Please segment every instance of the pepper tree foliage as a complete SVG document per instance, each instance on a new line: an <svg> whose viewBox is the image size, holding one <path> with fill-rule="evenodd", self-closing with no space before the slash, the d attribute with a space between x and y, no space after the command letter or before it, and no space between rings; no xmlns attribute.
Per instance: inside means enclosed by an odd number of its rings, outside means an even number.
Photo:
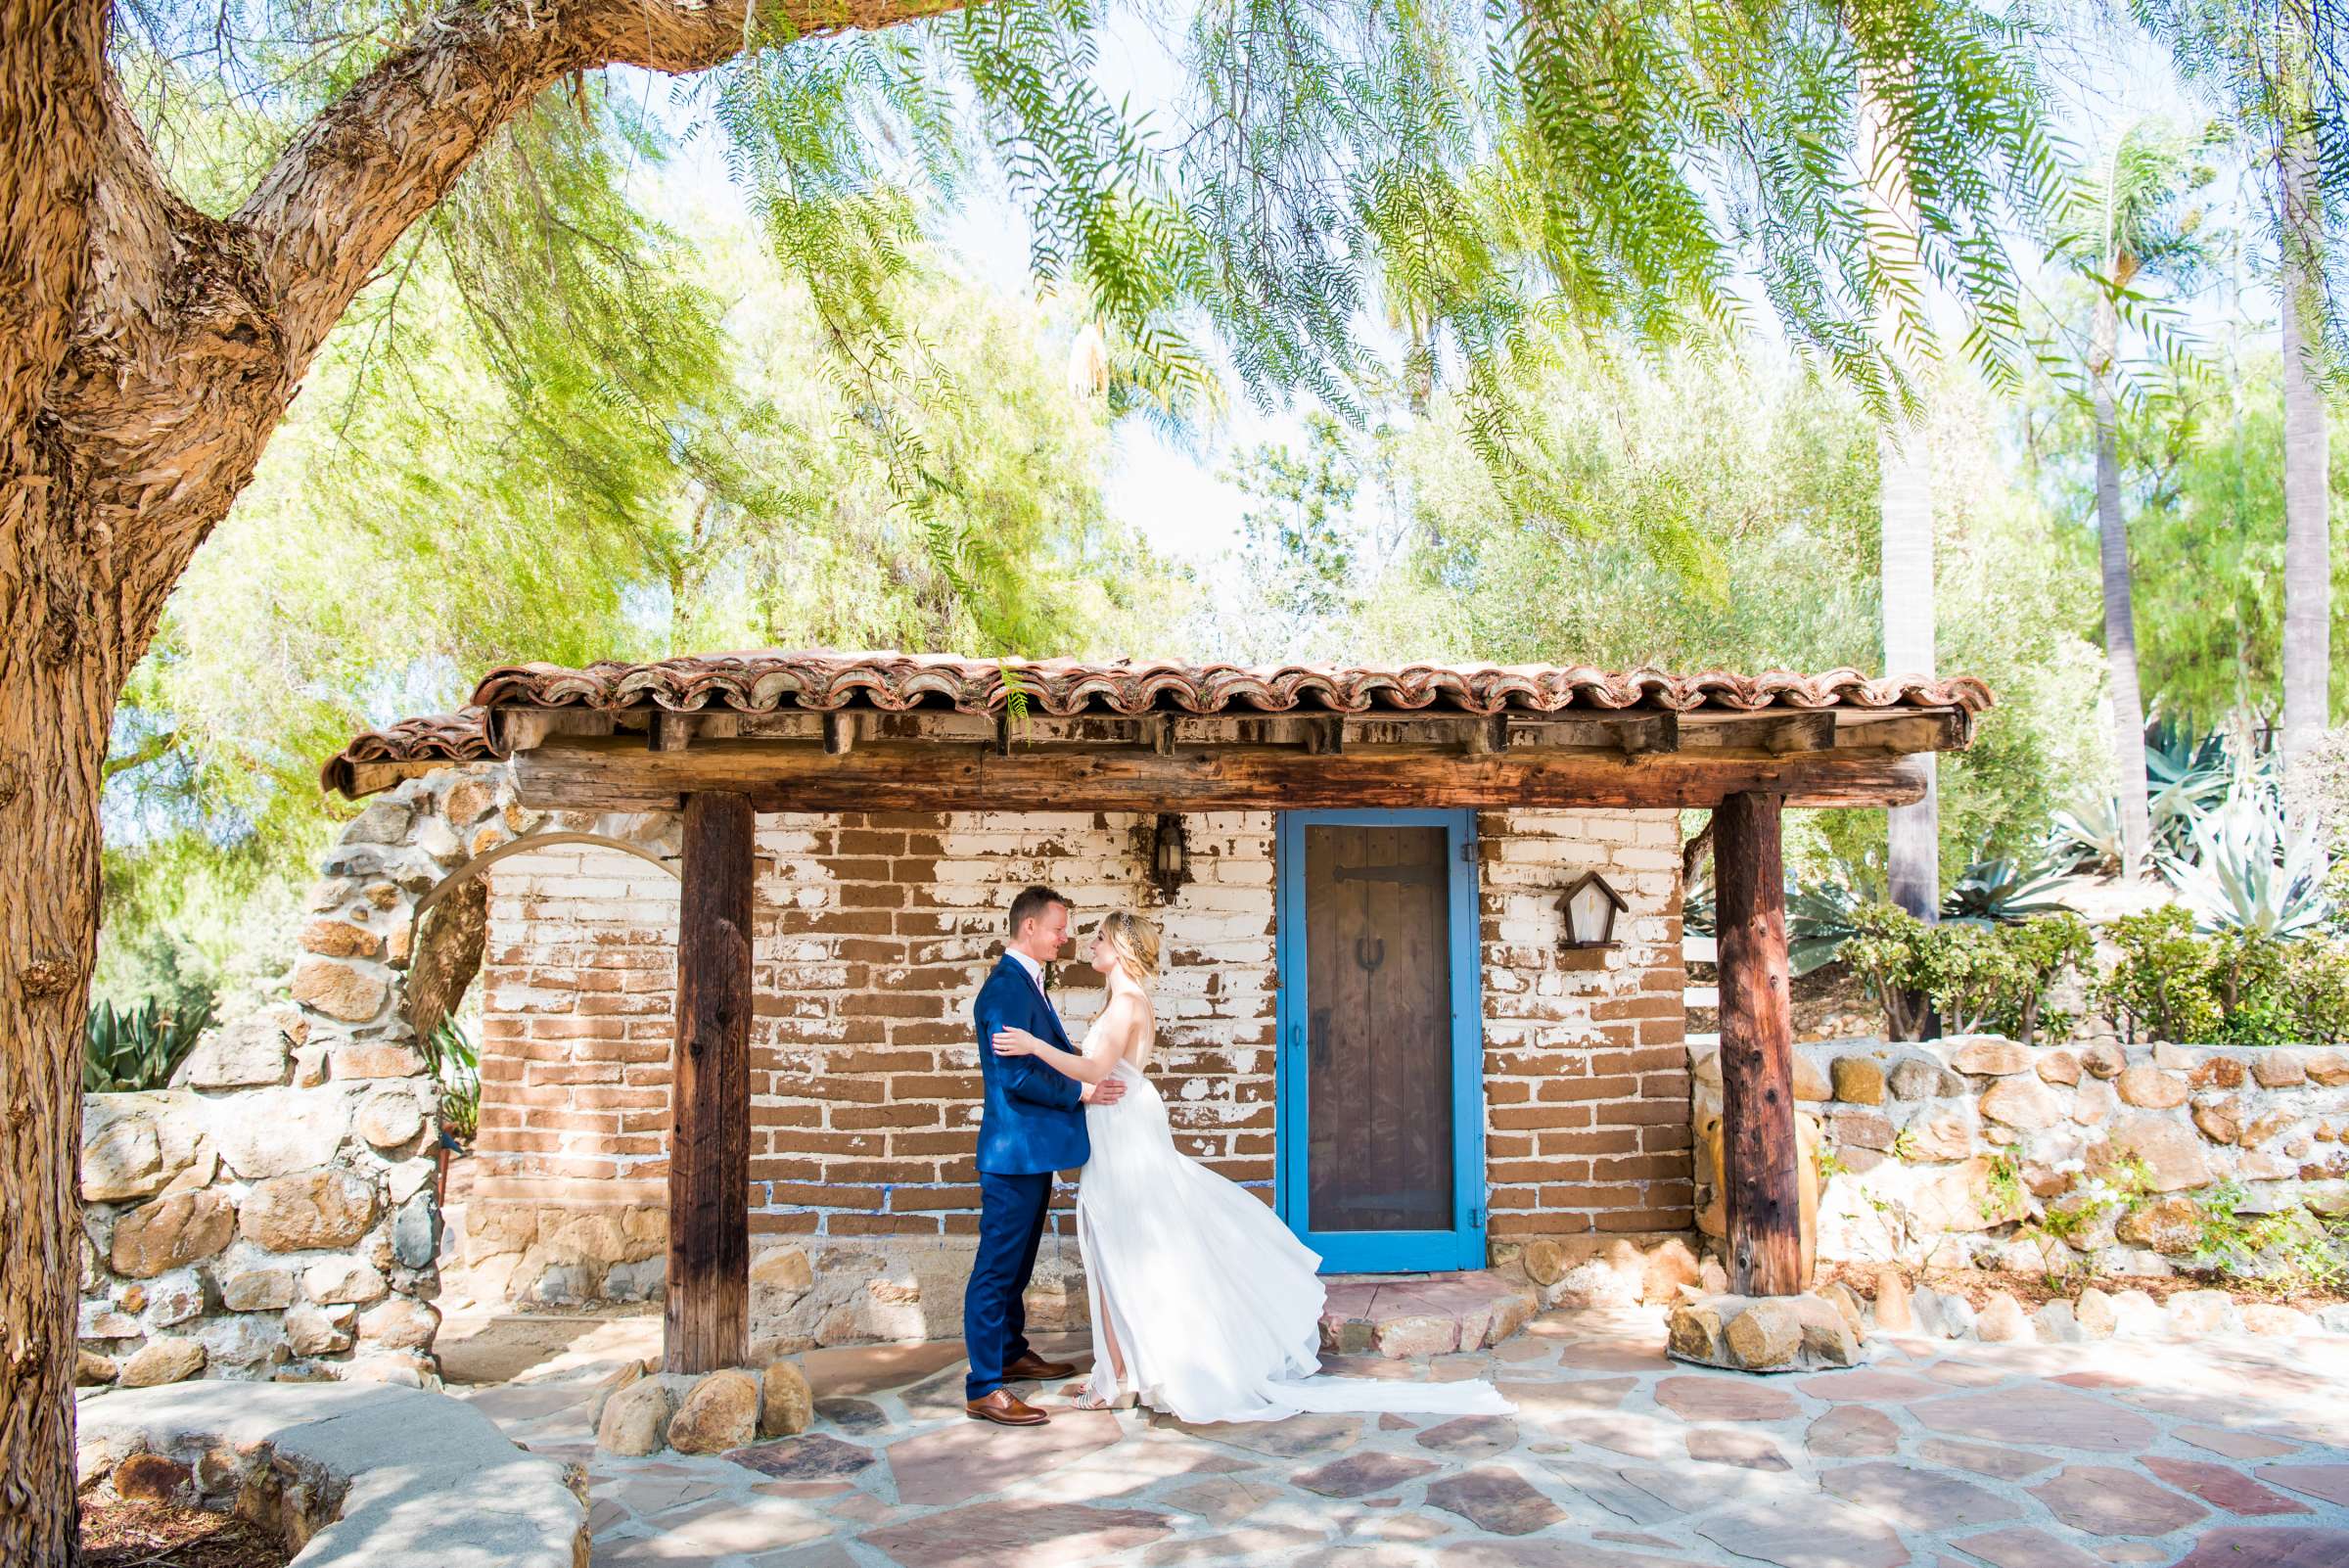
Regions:
<svg viewBox="0 0 2349 1568"><path fill-rule="evenodd" d="M2170 50L2181 74L2221 101L2232 112L2235 128L2258 152L2263 223L2280 255L2308 247L2319 293L2314 325L2322 333L2333 373L2349 360L2349 21L2334 0L2128 0L2128 9L2142 27ZM2287 211L2281 166L2299 153L2308 154L2312 188L2306 208Z"/></svg>
<svg viewBox="0 0 2349 1568"><path fill-rule="evenodd" d="M1562 342L1620 334L1652 344L1749 321L1760 299L1801 349L1850 382L1878 414L1907 404L1907 382L1874 324L1889 319L1906 354L1928 343L1927 278L1954 293L1969 319L1964 350L1996 378L2012 379L2022 348L2017 294L2001 236L2061 197L2061 163L2042 130L2025 14L1961 0L1721 0L1681 7L1627 0L1210 0L1184 12L1140 14L1181 59L1185 88L1153 119L1112 100L1095 68L1119 10L1105 0L1007 0L876 32L797 38L754 9L746 52L689 84L766 226L776 259L804 282L831 339L842 383L869 394L865 426L910 514L933 519L943 486L916 421L889 409L880 388L950 396L891 294L932 216L988 149L1031 215L1033 270L1077 298L1109 328L1128 393L1175 413L1213 401L1221 357L1249 394L1267 401L1302 391L1346 415L1382 374L1458 384L1477 449L1504 473L1528 423L1515 392ZM137 0L121 47L195 68L218 65L281 112L330 96L424 17L398 0L173 12L164 0ZM1853 128L1864 80L1916 199L1918 251L1872 242ZM475 281L505 307L552 310L571 279L560 256L594 241L538 223L527 300L487 273ZM477 193L445 208L436 227L498 221L501 205ZM471 187L512 179L528 202L542 161L526 170L477 169ZM1364 326L1384 315L1402 327L1393 351ZM959 539L942 529L933 539L950 572Z"/></svg>
<svg viewBox="0 0 2349 1568"><path fill-rule="evenodd" d="M1634 0L1219 0L1169 10L1155 0L1007 0L883 30L799 38L754 8L742 55L682 82L601 72L564 82L498 135L348 315L274 450L310 454L299 474L264 472L239 511L281 507L269 552L317 550L281 514L347 513L337 542L446 583L438 603L299 618L262 597L167 627L125 700L117 749L126 783L161 775L185 804L235 778L291 777L307 739L267 723L286 757L187 742L180 721L225 620L307 701L336 681L374 710L448 701L480 656L578 659L665 645L641 625L647 594L667 605L669 637L743 625L774 635L859 635L1006 654L1064 652L1088 624L1069 603L1133 573L1132 553L1052 477L1082 470L1047 433L1009 454L986 437L1001 410L926 242L939 219L990 165L1029 212L1033 270L1047 293L1101 328L1112 357L1108 413L1196 421L1235 390L1267 405L1301 392L1350 420L1401 385L1418 404L1442 393L1509 515L1579 532L1592 521L1546 454L1542 391L1561 366L1624 342L1656 348L1775 318L1795 350L1843 379L1874 415L1912 413L1930 284L1962 304L1965 353L1995 380L2011 380L2023 350L2001 234L2040 224L2063 189L2029 58L2028 16L1963 0L1729 0L1674 8ZM114 36L118 69L174 181L201 207L226 213L304 121L437 14L414 0L123 0ZM694 264L711 238L650 199L676 123L714 139L760 227L766 256ZM815 390L741 373L739 300L752 271L785 280L806 310ZM1865 80L1916 194L1918 248L1873 244L1853 129ZM1147 115L1111 97L1101 48L1127 26L1150 30L1181 65L1181 88ZM1640 540L1681 572L1701 570L1704 544L1675 516ZM367 660L429 616L437 629L404 665ZM181 814L186 853L238 828ZM229 814L261 819L286 804L256 787ZM237 734L233 703L212 705L211 740Z"/></svg>

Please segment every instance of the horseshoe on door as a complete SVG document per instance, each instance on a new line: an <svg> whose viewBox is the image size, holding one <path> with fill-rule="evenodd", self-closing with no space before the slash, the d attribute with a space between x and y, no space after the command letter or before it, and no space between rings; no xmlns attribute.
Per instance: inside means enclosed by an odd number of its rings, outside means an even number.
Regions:
<svg viewBox="0 0 2349 1568"><path fill-rule="evenodd" d="M1374 973L1383 963L1386 953L1386 946L1383 937L1359 936L1355 945L1355 953L1358 965L1366 973Z"/></svg>

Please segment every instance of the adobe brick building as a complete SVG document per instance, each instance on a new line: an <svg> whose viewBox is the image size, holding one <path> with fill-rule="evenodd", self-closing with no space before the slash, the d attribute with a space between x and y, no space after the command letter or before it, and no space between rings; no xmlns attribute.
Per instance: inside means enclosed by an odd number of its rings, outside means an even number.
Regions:
<svg viewBox="0 0 2349 1568"><path fill-rule="evenodd" d="M747 1238L747 1334L764 1348L953 1333L978 1212L973 1148L980 1092L968 1003L999 949L1010 897L1034 881L1067 894L1081 930L1113 907L1139 909L1164 932L1156 1076L1184 1149L1271 1203L1335 1269L1414 1272L1479 1267L1533 1238L1686 1231L1693 1202L1679 877L1681 808L1758 799L1773 863L1778 804L1884 805L1920 789L1909 754L1961 746L1986 696L1974 682L1477 668L1265 671L1052 664L1019 670L1028 716L1012 719L996 664L893 655L776 654L492 674L468 713L362 736L327 766L328 785L358 796L457 763L496 777L508 803L488 887L480 987L483 1102L465 1248L491 1290L553 1301L668 1292L672 1358L696 1299L741 1292L742 1264L687 1258L679 1212ZM1725 1078L1769 985L1741 987L1734 909L1724 909ZM662 853L571 832L545 842L545 812L622 812ZM1056 1290L1082 1321L1075 1244L1065 1231L1038 1273L1045 1319ZM1054 995L1075 1033L1100 1004L1089 969L1063 963ZM1565 897L1593 872L1614 896L1612 930L1595 932ZM1746 1121L1791 1127L1791 1097L1761 1082ZM718 865L719 913L695 915L697 853ZM718 799L734 803L732 838L694 813ZM740 1031L740 1064L709 1083L729 1030Z"/></svg>

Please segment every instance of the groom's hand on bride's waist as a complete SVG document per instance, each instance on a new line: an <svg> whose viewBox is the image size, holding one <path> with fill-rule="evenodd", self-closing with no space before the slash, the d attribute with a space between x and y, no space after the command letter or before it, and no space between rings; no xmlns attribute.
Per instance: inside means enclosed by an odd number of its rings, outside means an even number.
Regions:
<svg viewBox="0 0 2349 1568"><path fill-rule="evenodd" d="M1126 1094L1127 1086L1123 1081L1113 1078L1084 1086L1080 1099L1093 1104L1108 1105L1115 1103Z"/></svg>

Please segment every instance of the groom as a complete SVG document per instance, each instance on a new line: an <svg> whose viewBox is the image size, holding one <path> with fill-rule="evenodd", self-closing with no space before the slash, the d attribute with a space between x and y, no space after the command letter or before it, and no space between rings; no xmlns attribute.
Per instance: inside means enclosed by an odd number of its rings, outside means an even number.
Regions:
<svg viewBox="0 0 2349 1568"><path fill-rule="evenodd" d="M1042 1425L1049 1417L1003 1387L1005 1380L1057 1379L1074 1375L1075 1365L1043 1360L1026 1341L1023 1294L1031 1278L1046 1219L1054 1172L1082 1167L1090 1155L1082 1102L1115 1103L1126 1087L1115 1079L1087 1088L1032 1056L998 1056L990 1046L996 1032L1019 1028L1065 1049L1074 1048L1042 987L1044 968L1069 943L1069 903L1049 887L1030 886L1015 898L1009 910L1007 948L979 992L974 1011L985 1102L976 1155L981 1186L981 1235L965 1297L964 1336L969 1359L965 1411L970 1417L1012 1426Z"/></svg>

